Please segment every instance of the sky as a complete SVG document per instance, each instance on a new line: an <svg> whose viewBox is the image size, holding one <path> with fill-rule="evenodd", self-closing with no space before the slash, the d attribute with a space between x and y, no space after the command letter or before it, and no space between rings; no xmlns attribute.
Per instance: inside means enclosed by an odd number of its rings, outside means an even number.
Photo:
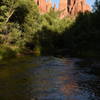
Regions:
<svg viewBox="0 0 100 100"><path fill-rule="evenodd" d="M87 0L87 3L91 5L92 6L94 4L95 0Z"/></svg>
<svg viewBox="0 0 100 100"><path fill-rule="evenodd" d="M88 4L92 6L93 5L95 0L86 0ZM52 2L56 3L58 5L59 4L59 0L52 0Z"/></svg>

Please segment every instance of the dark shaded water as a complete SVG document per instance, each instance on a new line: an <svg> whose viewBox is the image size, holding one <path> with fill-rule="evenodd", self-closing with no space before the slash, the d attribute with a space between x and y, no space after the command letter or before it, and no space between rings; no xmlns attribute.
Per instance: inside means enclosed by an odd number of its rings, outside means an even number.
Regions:
<svg viewBox="0 0 100 100"><path fill-rule="evenodd" d="M76 59L63 58L45 57L39 57L35 58L29 57L27 58L22 58L10 60L0 63L0 100L35 100L35 98L37 98L36 100L100 100L100 77L95 75L96 74L87 73L90 68L81 68L74 64L78 60Z"/></svg>

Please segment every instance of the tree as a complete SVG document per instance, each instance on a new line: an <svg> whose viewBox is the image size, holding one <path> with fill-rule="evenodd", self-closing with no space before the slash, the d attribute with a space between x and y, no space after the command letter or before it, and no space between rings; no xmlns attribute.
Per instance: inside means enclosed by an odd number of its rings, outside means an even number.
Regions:
<svg viewBox="0 0 100 100"><path fill-rule="evenodd" d="M36 32L40 29L40 21L41 23L39 12L37 7L34 2L34 0L2 0L0 3L0 31L1 34L4 35L5 39L4 44L7 43L5 44L11 45L15 45L17 46L26 48L28 43L29 44L35 45L35 40L37 39L34 39L35 37Z"/></svg>

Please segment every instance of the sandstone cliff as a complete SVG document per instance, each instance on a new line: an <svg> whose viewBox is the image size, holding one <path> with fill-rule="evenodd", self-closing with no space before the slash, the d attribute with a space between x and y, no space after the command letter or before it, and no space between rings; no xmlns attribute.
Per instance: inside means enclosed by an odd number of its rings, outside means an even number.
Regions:
<svg viewBox="0 0 100 100"><path fill-rule="evenodd" d="M67 16L76 16L79 12L83 12L83 13L87 11L91 11L91 9L89 5L87 4L86 0L60 0L59 5L59 6L57 9L55 3L53 8L51 0L35 0L35 1L39 8L40 13L43 14L49 12L52 7L56 12L58 10L60 13L60 18L63 18Z"/></svg>

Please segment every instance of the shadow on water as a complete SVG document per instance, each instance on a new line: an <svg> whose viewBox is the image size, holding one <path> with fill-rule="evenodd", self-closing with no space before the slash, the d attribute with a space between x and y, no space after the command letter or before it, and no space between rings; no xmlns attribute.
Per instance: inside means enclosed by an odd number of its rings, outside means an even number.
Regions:
<svg viewBox="0 0 100 100"><path fill-rule="evenodd" d="M92 68L86 67L82 68L77 65L79 64L75 64L76 60L74 59L65 58L45 57L39 57L33 58L35 57L30 57L24 58L17 58L16 59L10 60L3 62L0 63L0 100L100 100L100 85L99 87L100 81L100 77L96 76L95 74L87 73L87 70L89 70Z"/></svg>

